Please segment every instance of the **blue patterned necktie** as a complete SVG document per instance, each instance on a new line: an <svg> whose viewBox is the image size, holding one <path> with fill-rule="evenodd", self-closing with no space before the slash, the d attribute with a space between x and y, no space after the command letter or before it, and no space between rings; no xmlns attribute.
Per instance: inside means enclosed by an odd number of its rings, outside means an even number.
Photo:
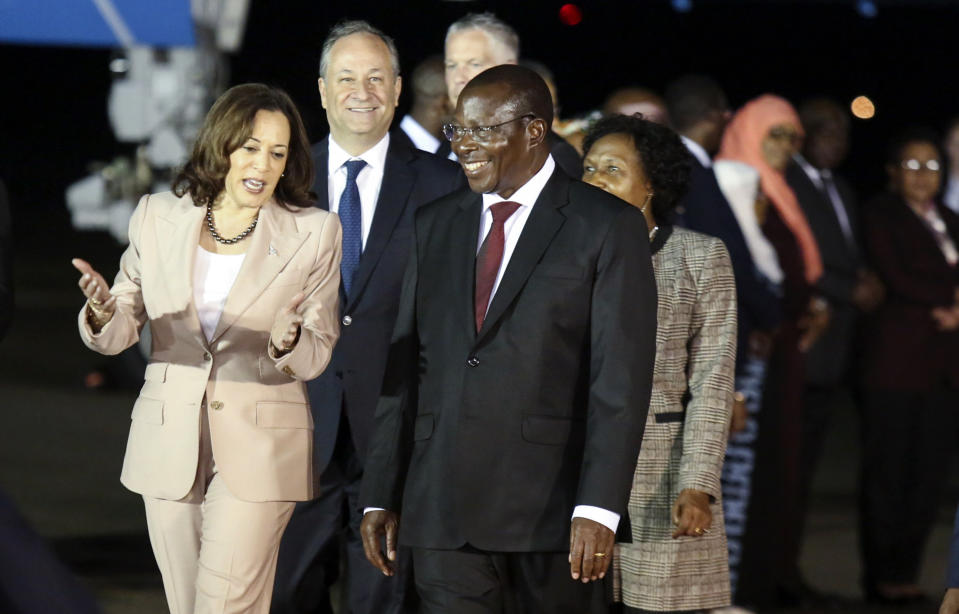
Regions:
<svg viewBox="0 0 959 614"><path fill-rule="evenodd" d="M354 274L358 267L362 251L362 222L359 190L356 181L358 174L367 163L362 160L350 160L345 163L347 170L346 185L339 202L338 214L342 225L342 245L341 278L347 297L350 293Z"/></svg>

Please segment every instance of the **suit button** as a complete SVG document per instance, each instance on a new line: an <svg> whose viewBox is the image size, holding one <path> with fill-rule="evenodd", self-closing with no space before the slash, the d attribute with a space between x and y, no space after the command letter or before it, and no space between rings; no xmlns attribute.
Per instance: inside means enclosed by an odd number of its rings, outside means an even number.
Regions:
<svg viewBox="0 0 959 614"><path fill-rule="evenodd" d="M284 366L282 369L283 372L289 376L292 377L295 375L294 371L288 366Z"/></svg>
<svg viewBox="0 0 959 614"><path fill-rule="evenodd" d="M211 354L209 352L205 352L203 356L204 361L210 361L212 358Z"/></svg>
<svg viewBox="0 0 959 614"><path fill-rule="evenodd" d="M480 360L475 356L471 356L467 361L467 365L471 367L475 367L479 365L480 364Z"/></svg>
<svg viewBox="0 0 959 614"><path fill-rule="evenodd" d="M210 406L213 410L218 411L222 409L224 404L220 401L211 401Z"/></svg>
<svg viewBox="0 0 959 614"><path fill-rule="evenodd" d="M350 326L352 322L352 318L350 315L346 315L342 318L342 322L343 326Z"/></svg>

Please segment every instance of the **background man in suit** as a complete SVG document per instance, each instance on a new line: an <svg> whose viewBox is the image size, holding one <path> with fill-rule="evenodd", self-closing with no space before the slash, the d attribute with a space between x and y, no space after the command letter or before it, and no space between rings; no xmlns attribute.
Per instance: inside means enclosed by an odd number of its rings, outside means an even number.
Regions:
<svg viewBox="0 0 959 614"><path fill-rule="evenodd" d="M454 109L461 91L473 77L493 66L518 63L520 47L520 38L514 29L491 13L487 12L480 14L469 14L449 26L445 39L444 58L450 109ZM547 145L557 164L571 177L578 178L582 175L581 157L573 147L549 128L546 139ZM445 142L436 153L450 157L455 161L455 154Z"/></svg>
<svg viewBox="0 0 959 614"><path fill-rule="evenodd" d="M410 112L401 119L400 128L414 146L434 154L442 143L442 125L449 118L450 110L446 89L444 64L441 56L435 55L427 58L415 67L412 74L413 99Z"/></svg>
<svg viewBox="0 0 959 614"><path fill-rule="evenodd" d="M393 573L399 515L402 508L402 544L412 546L417 589L427 612L571 612L605 611L602 586L589 583L605 576L619 518L625 506L648 409L654 351L656 296L645 223L638 210L557 170L544 140L553 116L547 85L530 69L508 65L491 68L473 79L461 93L453 123L446 127L473 191L460 190L418 211L414 228L415 251L408 269L360 498L367 511L361 528L367 557L385 574ZM385 535L387 557L379 549Z"/></svg>
<svg viewBox="0 0 959 614"><path fill-rule="evenodd" d="M679 207L681 225L722 239L729 251L734 270L737 292L738 326L737 367L745 363L742 359L750 349L751 338L758 341L764 334L779 325L779 298L763 283L758 280L747 244L733 212L721 190L712 168L712 156L717 152L727 123L731 115L725 93L713 79L700 75L686 75L669 84L665 92L667 108L674 128L693 157L689 191Z"/></svg>
<svg viewBox="0 0 959 614"><path fill-rule="evenodd" d="M404 270L410 246L414 209L465 184L462 173L454 164L417 149L388 133L401 88L397 50L391 38L364 22L343 22L332 29L324 44L320 64L319 89L330 127L330 136L313 147L316 176L314 187L321 207L338 213L344 225L343 247L349 253L341 269L341 335L330 364L322 376L307 384L315 423L316 450L327 452L314 460L321 490L319 499L299 504L284 535L276 578L273 612L307 612L330 611L328 589L339 569L340 535L345 534L349 583L349 612L400 612L403 595L403 583L380 576L364 562L358 532L360 519L356 500L372 426L375 403L379 393Z"/></svg>
<svg viewBox="0 0 959 614"><path fill-rule="evenodd" d="M850 402L848 376L858 313L873 310L882 298L882 288L877 276L865 268L859 240L857 207L852 188L835 171L847 156L849 136L849 119L842 106L829 99L820 98L807 101L798 110L806 136L801 154L796 155L786 171L786 179L796 196L814 234L825 269L816 286L817 291L830 305L830 319L828 327L806 353L806 377L802 416L801 448L802 452L801 473L798 485L801 504L792 527L794 539L785 547L791 567L785 588L798 601L815 601L819 596L802 582L798 563L804 516L809 491L821 451L830 415L840 401Z"/></svg>

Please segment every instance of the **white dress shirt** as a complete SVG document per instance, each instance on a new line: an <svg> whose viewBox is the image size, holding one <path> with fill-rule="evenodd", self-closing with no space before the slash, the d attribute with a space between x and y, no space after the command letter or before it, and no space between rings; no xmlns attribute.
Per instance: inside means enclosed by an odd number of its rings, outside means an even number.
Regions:
<svg viewBox="0 0 959 614"><path fill-rule="evenodd" d="M389 143L388 133L372 147L358 156L352 156L336 143L330 134L328 145L328 199L330 212L337 213L340 199L345 188L348 175L345 163L351 160L362 160L367 163L358 173L356 181L360 196L362 245L365 249L381 187Z"/></svg>
<svg viewBox="0 0 959 614"><path fill-rule="evenodd" d="M697 142L685 136L679 135L683 143L692 155L701 163L704 168L711 168L712 164L712 159L703 147Z"/></svg>
<svg viewBox="0 0 959 614"><path fill-rule="evenodd" d="M222 314L228 294L234 284L246 254L214 254L197 245L193 279L194 302L203 331L207 341L211 340Z"/></svg>
<svg viewBox="0 0 959 614"><path fill-rule="evenodd" d="M483 194L481 218L477 246L478 251L492 226L492 215L490 206L506 200L519 203L520 207L504 222L504 249L503 258L498 271L491 294L491 301L494 296L534 205L552 174L556 166L552 156L548 156L543 166L534 176L507 199L495 194ZM615 533L620 520L620 515L602 508L586 505L576 505L571 516L586 518L602 524ZM375 510L382 508L365 508L364 513Z"/></svg>
<svg viewBox="0 0 959 614"><path fill-rule="evenodd" d="M944 204L954 212L959 214L959 175L951 175L946 179L943 200Z"/></svg>
<svg viewBox="0 0 959 614"><path fill-rule="evenodd" d="M418 122L410 115L405 115L400 123L400 127L417 148L434 154L439 148L441 143L437 137L430 133Z"/></svg>
<svg viewBox="0 0 959 614"><path fill-rule="evenodd" d="M851 224L843 200L837 189L829 169L817 169L800 154L795 154L794 159L816 187L826 195L830 201L848 244L855 250L856 243Z"/></svg>

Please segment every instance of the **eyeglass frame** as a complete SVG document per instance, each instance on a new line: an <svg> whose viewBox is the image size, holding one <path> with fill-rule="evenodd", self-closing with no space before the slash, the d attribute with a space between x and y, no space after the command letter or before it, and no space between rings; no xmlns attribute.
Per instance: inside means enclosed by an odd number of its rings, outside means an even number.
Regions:
<svg viewBox="0 0 959 614"><path fill-rule="evenodd" d="M494 129L519 120L528 118L539 119L534 113L527 113L515 118L494 125L482 126L467 128L451 123L443 124L442 131L445 138L452 143L459 141L468 133L473 140L477 142L485 143L489 141ZM477 131L487 131L489 136L478 138ZM452 131L451 135L448 131Z"/></svg>
<svg viewBox="0 0 959 614"><path fill-rule="evenodd" d="M911 172L919 172L924 170L931 172L940 172L942 168L942 165L940 161L936 159L931 159L923 163L913 157L909 159L900 161L900 165L902 169ZM915 167L909 164L911 163L915 163ZM935 167L933 168L932 163Z"/></svg>

